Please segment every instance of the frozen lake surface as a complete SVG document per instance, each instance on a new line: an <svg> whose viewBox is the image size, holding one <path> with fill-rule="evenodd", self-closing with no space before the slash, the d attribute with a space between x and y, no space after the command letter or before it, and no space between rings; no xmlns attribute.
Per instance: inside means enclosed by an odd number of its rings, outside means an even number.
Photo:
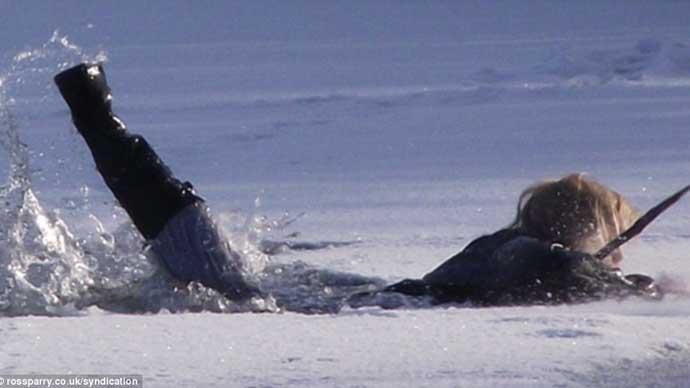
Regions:
<svg viewBox="0 0 690 388"><path fill-rule="evenodd" d="M626 196L642 211L690 181L690 4L679 2L516 2L361 3L323 4L314 2L146 3L90 4L75 2L1 4L0 109L5 205L0 236L0 373L105 373L144 374L146 386L259 387L505 386L509 387L690 386L690 299L681 292L660 302L625 300L572 306L475 309L469 306L348 309L329 315L337 298L359 288L423 275L477 237L509 224L520 192L532 182L582 171L592 175ZM174 290L141 249L141 242L101 180L50 79L57 71L83 60L105 60L116 111L132 130L145 135L180 178L192 181L211 206L233 242L283 307L281 312L255 314L270 305L234 306L206 289ZM626 246L623 270L665 278L684 292L690 279L690 201L684 200Z"/></svg>

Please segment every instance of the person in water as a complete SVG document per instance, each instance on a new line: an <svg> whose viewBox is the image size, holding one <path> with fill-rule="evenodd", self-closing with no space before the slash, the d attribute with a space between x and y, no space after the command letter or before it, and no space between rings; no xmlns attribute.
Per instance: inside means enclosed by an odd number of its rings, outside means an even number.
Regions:
<svg viewBox="0 0 690 388"><path fill-rule="evenodd" d="M621 251L614 251L606 261L591 255L630 225L638 216L623 197L583 175L570 175L560 180L537 185L526 190L520 198L517 217L510 226L493 234L479 238L421 279L403 281L385 288L382 292L430 296L435 303L456 302L471 302L481 305L577 302L615 295L621 296L636 294L658 297L661 293L651 278L641 275L623 276L615 266L622 260ZM231 300L243 301L263 294L247 273L238 254L232 250L217 228L204 201L189 183L178 180L142 136L130 133L111 109L112 96L102 66L98 64L81 64L55 75L55 83L70 109L73 122L91 151L97 168L105 182L161 262L173 277L184 282L195 281L220 292Z"/></svg>
<svg viewBox="0 0 690 388"><path fill-rule="evenodd" d="M80 64L56 75L54 80L60 92L70 109L73 123L91 151L98 171L113 194L163 265L175 279L185 282L195 281L220 292L231 300L242 301L263 295L258 286L251 281L239 255L231 249L213 220L206 204L190 183L178 180L143 137L129 132L123 122L112 112L111 105L112 96L102 66L98 64Z"/></svg>
<svg viewBox="0 0 690 388"><path fill-rule="evenodd" d="M387 287L382 291L431 297L435 303L468 302L479 305L512 305L542 303L546 304L569 303L632 295L661 298L661 291L649 276L636 274L624 276L616 266L623 260L622 252L618 248L605 258L595 257L596 253L633 224L639 215L625 198L592 179L580 174L573 174L558 180L541 183L528 188L521 194L515 219L509 226L490 235L483 236L473 241L463 250L420 279L407 279Z"/></svg>

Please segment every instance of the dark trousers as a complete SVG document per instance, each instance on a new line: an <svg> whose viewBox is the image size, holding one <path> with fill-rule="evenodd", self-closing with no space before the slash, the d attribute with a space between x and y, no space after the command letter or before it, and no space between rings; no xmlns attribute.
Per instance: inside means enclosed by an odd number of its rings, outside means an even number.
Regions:
<svg viewBox="0 0 690 388"><path fill-rule="evenodd" d="M124 128L108 131L108 135L103 135L102 126L112 125L112 118L100 122L97 131L80 130L90 149L99 172L107 185L143 236L149 240L155 238L171 218L187 206L202 200L194 191L190 182L182 182L174 177L171 171L142 136L128 133Z"/></svg>
<svg viewBox="0 0 690 388"><path fill-rule="evenodd" d="M66 70L55 77L55 81L62 95L70 108L74 124L87 143L99 172L107 185L143 236L149 241L163 264L175 278L186 282L197 281L222 293L232 299L239 300L261 295L260 289L245 279L241 258L231 250L218 230L201 198L196 195L191 184L177 179L142 136L128 132L123 122L112 113L110 89L107 84L102 66L83 64Z"/></svg>
<svg viewBox="0 0 690 388"><path fill-rule="evenodd" d="M112 95L102 65L96 64L80 64L55 75L55 83L70 109L74 124L85 140L93 156L98 170L108 186L144 237L148 240L155 238L171 218L187 206L201 200L194 192L191 184L181 182L174 177L172 173L142 136L129 133L120 119L112 113L111 106Z"/></svg>

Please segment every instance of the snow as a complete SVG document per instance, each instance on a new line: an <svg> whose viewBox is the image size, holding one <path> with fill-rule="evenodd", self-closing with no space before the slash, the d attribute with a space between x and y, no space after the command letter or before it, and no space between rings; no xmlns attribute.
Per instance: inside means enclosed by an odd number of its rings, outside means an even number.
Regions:
<svg viewBox="0 0 690 388"><path fill-rule="evenodd" d="M143 373L146 386L531 386L690 386L690 300L681 293L657 302L626 300L571 306L478 309L467 306L386 310L378 307L309 316L302 311L329 310L337 296L362 284L389 282L426 273L476 237L510 223L520 191L535 181L583 170L625 195L640 209L646 209L688 182L690 97L690 4L683 2L387 2L322 3L308 2L119 2L114 4L70 2L2 3L0 93L3 142L19 134L0 170L14 177L30 176L36 199L20 199L16 190L3 197L10 205L32 204L20 210L6 206L2 241L1 275L19 284L0 303L7 316L0 318L0 373ZM52 74L83 59L105 59L116 111L132 130L144 134L179 177L192 181L218 216L236 247L258 268L269 265L262 281L290 307L281 313L240 313L205 289L176 294L139 250L140 243L94 170L86 148L69 123L68 112L51 83ZM663 276L682 291L690 280L690 202L684 200L654 223L644 235L626 245L623 270ZM82 307L96 297L87 291L97 285L124 299L105 307ZM263 241L294 246L268 258L258 250ZM134 295L131 286L151 276ZM37 258L50 257L45 267Z"/></svg>
<svg viewBox="0 0 690 388"><path fill-rule="evenodd" d="M226 315L212 314L135 316L102 314L92 311L87 318L15 318L3 325L3 369L32 373L55 372L143 373L146 385L157 386L414 386L603 386L684 386L687 382L688 365L687 322L687 302L677 306L679 314L657 310L650 316L639 308L622 308L616 305L518 309L442 309L388 312L384 311L345 312L335 316L308 316L293 314L248 314Z"/></svg>

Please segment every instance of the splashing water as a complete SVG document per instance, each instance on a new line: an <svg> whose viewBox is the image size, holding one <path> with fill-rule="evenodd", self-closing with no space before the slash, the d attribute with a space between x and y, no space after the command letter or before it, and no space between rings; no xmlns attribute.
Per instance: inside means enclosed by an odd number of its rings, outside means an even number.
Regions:
<svg viewBox="0 0 690 388"><path fill-rule="evenodd" d="M268 256L291 251L312 251L352 245L360 241L323 241L309 242L292 240L296 233L287 234L289 238L271 239L272 234L281 233L305 214L293 216L286 214L275 220L256 214L261 202L257 199L254 212L245 218L235 214L224 214L220 216L221 223L226 225L226 229L233 231L229 236L231 244L246 257L252 257L261 289L270 294L275 300L277 306L283 310L308 314L317 314L336 313L349 304L348 300L352 295L374 291L382 288L386 284L382 279L335 271L317 267L301 261L286 263L272 262ZM357 307L368 306L377 306L387 308L391 305L386 298L375 297L364 302L358 301ZM417 307L411 304L403 302L395 306ZM400 297L408 299L405 295Z"/></svg>
<svg viewBox="0 0 690 388"><path fill-rule="evenodd" d="M85 62L107 62L107 56L105 52L101 51L95 54L86 53L58 31L57 29L48 41L39 48L25 50L12 56L0 75L0 86L5 94L3 104L7 110L7 104L16 105L17 99L21 101L38 90L46 91L53 87L51 83L46 81L51 79L54 74L76 63ZM50 93L41 94L42 100L46 99Z"/></svg>
<svg viewBox="0 0 690 388"><path fill-rule="evenodd" d="M0 200L3 206L0 215L0 315L70 315L80 313L85 306L95 305L111 310L125 312L157 311L164 309L175 311L263 311L271 308L265 301L252 301L248 306L237 306L214 291L195 284L178 289L153 258L143 248L144 242L131 223L123 225L113 233L108 233L95 216L90 216L97 229L85 238L75 237L61 217L59 209L46 210L40 202L32 186L29 149L21 140L21 116L16 113L23 98L41 88L48 89L53 75L75 63L103 61L107 59L103 52L91 57L65 37L56 32L41 48L24 51L13 56L5 70L0 72L0 145L7 156L8 181L0 190ZM88 188L82 188L84 195L88 195Z"/></svg>
<svg viewBox="0 0 690 388"><path fill-rule="evenodd" d="M29 159L27 147L20 141L18 123L13 112L13 102L7 95L8 81L16 77L16 67L3 76L0 85L0 144L8 156L9 170L7 185L0 190L0 198L3 204L3 210L0 216L0 310L10 315L25 314L59 314L61 309L77 300L90 284L88 275L89 267L87 260L77 260L75 241L64 223L53 213L45 212L32 190L29 169Z"/></svg>
<svg viewBox="0 0 690 388"><path fill-rule="evenodd" d="M108 59L104 52L91 56L56 31L50 39L39 48L24 51L13 56L4 71L0 69L0 145L7 156L8 181L0 189L0 316L35 315L68 315L83 314L87 306L96 306L112 311L128 313L168 311L209 311L220 312L289 310L306 313L328 313L338 311L351 293L372 290L382 286L382 280L320 269L301 262L286 264L271 264L268 255L290 250L331 248L357 242L303 242L263 240L261 236L284 229L300 218L286 215L276 221L256 214L261 202L257 201L255 211L248 216L227 215L221 216L221 224L233 225L226 234L233 249L240 253L247 267L263 289L273 296L263 299L256 298L239 306L215 291L195 283L179 288L144 247L145 243L133 224L127 222L110 234L95 215L87 215L94 227L84 237L76 236L60 216L61 209L47 209L40 201L32 185L31 152L21 139L22 121L32 116L41 104L36 104L35 90L45 90L38 102L48 98L53 75L78 62L102 62ZM83 185L80 190L84 200L88 202L89 188ZM18 115L20 105L29 109L28 113ZM75 204L63 204L69 211Z"/></svg>
<svg viewBox="0 0 690 388"><path fill-rule="evenodd" d="M93 57L88 56L57 32L41 48L25 51L14 56L6 70L0 73L0 143L8 159L8 182L0 191L0 196L3 206L0 216L0 314L11 315L39 314L46 315L62 315L75 313L82 307L95 302L98 288L107 282L108 276L102 276L109 267L86 249L85 244L93 252L107 254L112 248L113 237L101 232L99 240L88 242L75 238L57 211L47 211L41 204L32 187L29 149L20 139L20 121L17 116L17 97L25 95L26 91L48 82L38 80L67 67L71 61L92 60L105 60L103 53ZM133 268L129 271L135 275L142 271Z"/></svg>

